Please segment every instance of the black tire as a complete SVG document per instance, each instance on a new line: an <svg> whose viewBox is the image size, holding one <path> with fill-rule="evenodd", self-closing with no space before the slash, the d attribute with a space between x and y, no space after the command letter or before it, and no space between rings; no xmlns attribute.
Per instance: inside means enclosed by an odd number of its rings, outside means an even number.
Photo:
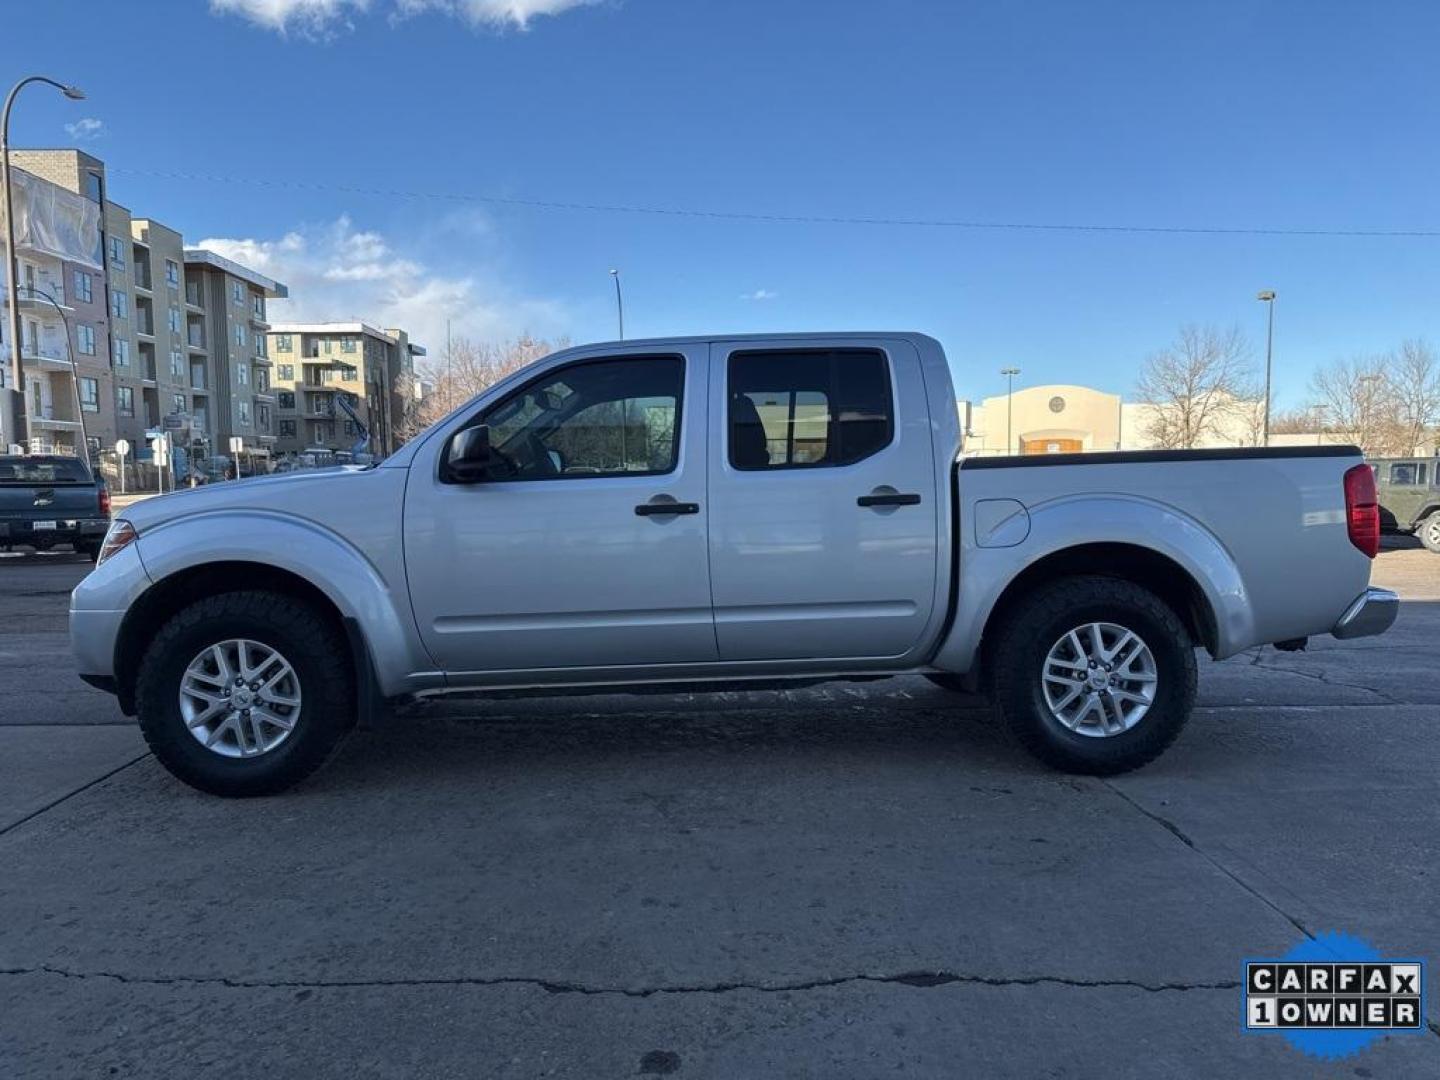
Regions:
<svg viewBox="0 0 1440 1080"><path fill-rule="evenodd" d="M1012 736L1031 753L1057 770L1092 775L1113 775L1141 767L1160 755L1178 736L1194 707L1198 671L1190 634L1175 612L1154 593L1127 580L1098 576L1079 576L1056 580L1022 597L1006 615L988 652L993 703ZM1155 665L1155 697L1145 714L1128 730L1101 738L1070 730L1054 716L1046 702L1040 679L1050 650L1068 631L1089 623L1112 623L1136 633L1150 649Z"/></svg>
<svg viewBox="0 0 1440 1080"><path fill-rule="evenodd" d="M195 788L216 795L243 797L276 794L304 780L325 762L356 721L356 702L352 664L342 636L332 622L307 603L276 592L248 591L219 594L193 602L166 622L146 649L137 675L136 700L141 730L152 751L173 775ZM180 708L180 686L188 665L204 648L229 639L248 639L278 650L291 665L302 689L302 703L292 731L274 749L250 758L225 757L203 745L188 729Z"/></svg>
<svg viewBox="0 0 1440 1080"><path fill-rule="evenodd" d="M1427 550L1433 553L1440 554L1440 511L1435 511L1417 525L1415 534Z"/></svg>
<svg viewBox="0 0 1440 1080"><path fill-rule="evenodd" d="M100 545L95 543L82 543L74 545L74 550L79 554L87 558L92 562L97 561L100 550Z"/></svg>
<svg viewBox="0 0 1440 1080"><path fill-rule="evenodd" d="M927 673L923 676L934 685L948 691L963 693L967 691L961 676L949 673Z"/></svg>

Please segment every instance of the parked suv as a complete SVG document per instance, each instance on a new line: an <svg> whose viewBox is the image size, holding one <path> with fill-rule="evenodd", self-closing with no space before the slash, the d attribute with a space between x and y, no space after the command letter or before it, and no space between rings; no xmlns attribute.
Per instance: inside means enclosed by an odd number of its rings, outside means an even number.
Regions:
<svg viewBox="0 0 1440 1080"><path fill-rule="evenodd" d="M1382 530L1391 532L1417 536L1429 551L1440 554L1440 458L1374 459Z"/></svg>

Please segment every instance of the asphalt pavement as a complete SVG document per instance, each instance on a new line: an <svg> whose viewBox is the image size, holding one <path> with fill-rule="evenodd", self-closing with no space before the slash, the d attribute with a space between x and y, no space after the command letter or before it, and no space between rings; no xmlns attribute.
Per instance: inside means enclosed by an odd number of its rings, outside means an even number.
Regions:
<svg viewBox="0 0 1440 1080"><path fill-rule="evenodd" d="M0 557L0 1077L870 1077L882 1075L1007 1077L1440 1076L1440 1016L1433 970L1425 1034L1385 1038L1344 1063L1308 1059L1279 1036L1240 1033L1241 960L1282 953L1308 936L1336 929L1365 937L1383 953L1440 962L1440 663L1440 557L1392 546L1377 561L1375 579L1407 597L1390 635L1350 643L1318 638L1302 655L1260 650L1217 664L1202 660L1200 707L1185 735L1158 763L1105 781L1050 773L1008 744L981 703L912 678L780 692L453 700L427 704L354 736L315 780L279 798L235 802L203 796L169 778L110 699L73 676L64 632L66 594L87 568L69 555Z"/></svg>

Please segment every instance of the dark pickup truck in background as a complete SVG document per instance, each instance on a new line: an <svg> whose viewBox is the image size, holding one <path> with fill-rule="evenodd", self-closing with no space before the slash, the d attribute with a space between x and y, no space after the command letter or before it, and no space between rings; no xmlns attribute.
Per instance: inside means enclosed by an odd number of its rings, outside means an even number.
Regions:
<svg viewBox="0 0 1440 1080"><path fill-rule="evenodd" d="M32 455L28 456L0 456L0 548L11 550L18 546L28 546L42 552L67 542L78 552L95 560L110 522L110 494L102 478L88 470L82 461L67 456Z"/></svg>

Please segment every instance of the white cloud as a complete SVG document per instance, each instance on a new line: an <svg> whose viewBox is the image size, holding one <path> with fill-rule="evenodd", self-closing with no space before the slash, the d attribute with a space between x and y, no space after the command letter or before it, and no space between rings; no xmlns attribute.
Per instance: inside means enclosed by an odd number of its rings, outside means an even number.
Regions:
<svg viewBox="0 0 1440 1080"><path fill-rule="evenodd" d="M751 301L764 301L774 299L778 297L778 293L764 288L760 288L748 293L741 294L740 299Z"/></svg>
<svg viewBox="0 0 1440 1080"><path fill-rule="evenodd" d="M362 15L370 9L373 0L210 0L211 11L216 14L238 15L263 28L282 34L324 39L338 31L353 28L353 16ZM527 29L534 17L558 15L573 8L595 4L600 0L388 0L389 17L392 24L414 16L437 13L462 19L474 27Z"/></svg>
<svg viewBox="0 0 1440 1080"><path fill-rule="evenodd" d="M83 118L73 123L68 123L64 125L66 132L77 142L97 139L105 134L105 126L102 120L94 118Z"/></svg>
<svg viewBox="0 0 1440 1080"><path fill-rule="evenodd" d="M454 335L489 341L513 337L526 332L546 337L566 333L570 318L556 301L516 295L491 268L480 266L458 276L430 270L419 258L397 252L390 240L376 231L357 228L347 215L332 222L299 228L274 239L209 238L197 244L288 285L291 299L270 302L271 321L362 321L381 328L402 328L436 357L443 350L447 319L451 321Z"/></svg>
<svg viewBox="0 0 1440 1080"><path fill-rule="evenodd" d="M434 11L455 15L476 26L506 27L512 25L522 30L528 29L530 20L538 16L554 16L571 9L595 3L599 0L394 0L397 15L403 17Z"/></svg>
<svg viewBox="0 0 1440 1080"><path fill-rule="evenodd" d="M366 11L371 0L209 0L212 13L238 15L262 27L284 35L292 32L307 37L324 37L339 29L346 29L352 26L350 16Z"/></svg>

